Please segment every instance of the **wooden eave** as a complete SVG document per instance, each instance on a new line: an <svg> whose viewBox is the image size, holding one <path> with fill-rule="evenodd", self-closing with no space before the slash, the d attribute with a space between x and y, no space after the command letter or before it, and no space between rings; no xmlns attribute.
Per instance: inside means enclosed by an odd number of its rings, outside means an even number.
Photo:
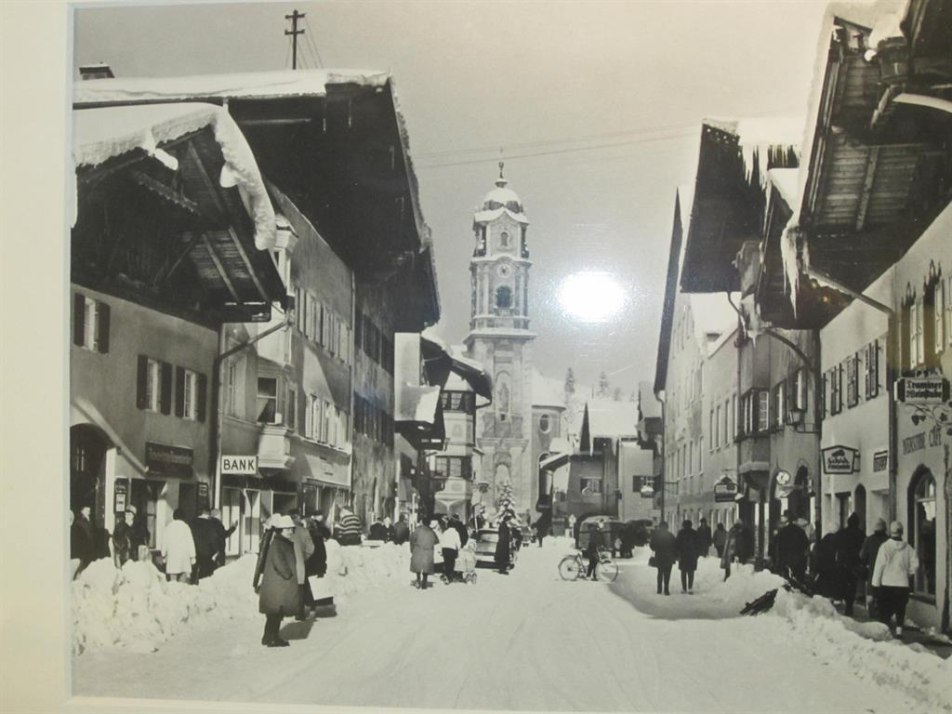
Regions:
<svg viewBox="0 0 952 714"><path fill-rule="evenodd" d="M680 259L683 236L683 229L681 217L680 194L676 193L671 242L669 252L659 338L653 389L655 396L666 389L668 363L670 352L670 346L676 297L679 289L679 281Z"/></svg>

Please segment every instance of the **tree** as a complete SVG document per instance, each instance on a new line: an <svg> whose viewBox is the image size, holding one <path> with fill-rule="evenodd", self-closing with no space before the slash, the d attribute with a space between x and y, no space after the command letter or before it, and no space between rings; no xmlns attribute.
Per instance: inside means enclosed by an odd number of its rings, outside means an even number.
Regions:
<svg viewBox="0 0 952 714"><path fill-rule="evenodd" d="M600 398L608 398L610 395L610 384L606 373L603 371L599 374L598 385L596 396Z"/></svg>
<svg viewBox="0 0 952 714"><path fill-rule="evenodd" d="M498 486L498 495L495 504L497 512L497 518L501 518L504 515L508 514L515 518L515 512L513 490L511 483L506 482Z"/></svg>
<svg viewBox="0 0 952 714"><path fill-rule="evenodd" d="M565 393L569 395L575 393L575 377L573 369L570 366L567 370L565 378L564 389Z"/></svg>

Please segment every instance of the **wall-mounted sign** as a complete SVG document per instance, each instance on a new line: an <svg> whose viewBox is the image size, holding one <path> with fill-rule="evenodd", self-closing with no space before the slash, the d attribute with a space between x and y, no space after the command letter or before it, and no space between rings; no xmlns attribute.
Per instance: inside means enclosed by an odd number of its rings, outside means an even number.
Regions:
<svg viewBox="0 0 952 714"><path fill-rule="evenodd" d="M858 450L844 446L833 446L821 450L824 474L836 474L841 475L856 473L859 468L859 454Z"/></svg>
<svg viewBox="0 0 952 714"><path fill-rule="evenodd" d="M126 509L128 501L128 489L129 487L127 479L118 479L115 481L114 490L115 495L114 502L114 512L119 513L124 512Z"/></svg>
<svg viewBox="0 0 952 714"><path fill-rule="evenodd" d="M199 482L197 485L197 499L199 509L210 507L208 482Z"/></svg>
<svg viewBox="0 0 952 714"><path fill-rule="evenodd" d="M888 460L889 454L888 449L881 449L873 452L872 463L872 469L874 473L886 471L888 467Z"/></svg>
<svg viewBox="0 0 952 714"><path fill-rule="evenodd" d="M189 448L146 442L145 447L145 461L150 473L161 476L189 477L193 475L192 465L193 461L193 450Z"/></svg>
<svg viewBox="0 0 952 714"><path fill-rule="evenodd" d="M897 401L917 405L937 405L950 400L950 382L941 376L931 376L929 377L905 377L897 380L895 386L895 397Z"/></svg>
<svg viewBox="0 0 952 714"><path fill-rule="evenodd" d="M725 476L714 484L713 490L715 499L715 502L731 502L735 501L738 493L738 487L736 482L728 476Z"/></svg>
<svg viewBox="0 0 952 714"><path fill-rule="evenodd" d="M256 475L258 468L258 457L255 455L221 455L221 474L246 475Z"/></svg>

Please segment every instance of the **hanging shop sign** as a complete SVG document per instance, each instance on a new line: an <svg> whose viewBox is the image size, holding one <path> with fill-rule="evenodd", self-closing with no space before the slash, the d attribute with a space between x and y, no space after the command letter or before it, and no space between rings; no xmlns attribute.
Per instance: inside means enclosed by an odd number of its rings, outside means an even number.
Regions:
<svg viewBox="0 0 952 714"><path fill-rule="evenodd" d="M888 458L889 454L888 449L881 449L873 452L872 461L872 469L874 473L877 473L886 471L888 467Z"/></svg>
<svg viewBox="0 0 952 714"><path fill-rule="evenodd" d="M843 475L856 473L859 469L859 451L849 447L838 445L830 447L821 450L824 473L828 475Z"/></svg>
<svg viewBox="0 0 952 714"><path fill-rule="evenodd" d="M114 513L121 513L125 511L128 503L128 495L129 483L127 479L116 479L114 486Z"/></svg>
<svg viewBox="0 0 952 714"><path fill-rule="evenodd" d="M950 399L950 382L941 376L930 376L928 377L906 377L898 379L895 384L895 400L908 404L925 406L942 404Z"/></svg>
<svg viewBox="0 0 952 714"><path fill-rule="evenodd" d="M738 493L738 485L733 479L726 475L715 483L713 489L715 502L731 502L735 501Z"/></svg>
<svg viewBox="0 0 952 714"><path fill-rule="evenodd" d="M258 457L255 455L221 455L221 474L240 475L255 475L258 470Z"/></svg>
<svg viewBox="0 0 952 714"><path fill-rule="evenodd" d="M190 477L194 474L192 467L195 453L189 448L146 442L145 459L150 475L154 474L164 476Z"/></svg>

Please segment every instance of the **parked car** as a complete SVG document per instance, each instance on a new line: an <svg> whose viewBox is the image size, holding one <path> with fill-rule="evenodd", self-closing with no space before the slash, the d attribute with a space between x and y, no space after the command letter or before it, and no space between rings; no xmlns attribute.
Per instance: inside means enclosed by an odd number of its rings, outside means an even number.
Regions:
<svg viewBox="0 0 952 714"><path fill-rule="evenodd" d="M599 527L598 533L602 539L601 545L612 552L612 557L616 557L618 549L615 543L620 540L624 523L613 516L605 515L596 515L583 518L578 525L578 531L576 539L576 547L582 551L587 547L591 531L590 525L594 524Z"/></svg>
<svg viewBox="0 0 952 714"><path fill-rule="evenodd" d="M477 531L475 537L475 549L476 563L477 567L495 567L495 554L496 548L499 538L499 533L497 529L491 528L484 528ZM516 547L510 547L510 568L515 562Z"/></svg>

